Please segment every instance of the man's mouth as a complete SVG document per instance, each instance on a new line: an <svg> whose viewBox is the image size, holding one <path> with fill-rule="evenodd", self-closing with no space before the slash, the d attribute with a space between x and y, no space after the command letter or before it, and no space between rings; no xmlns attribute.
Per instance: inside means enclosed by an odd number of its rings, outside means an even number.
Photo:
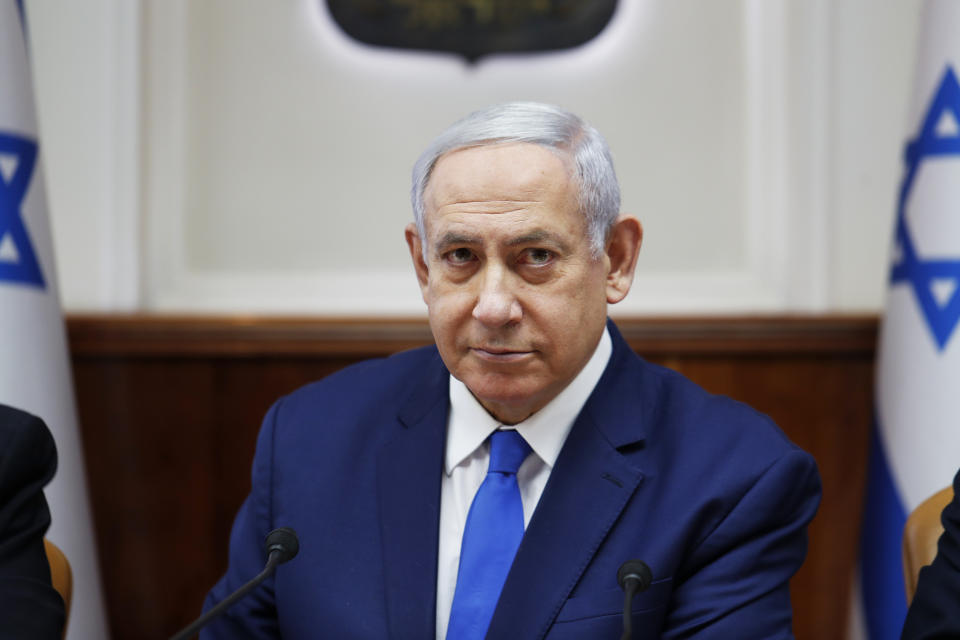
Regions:
<svg viewBox="0 0 960 640"><path fill-rule="evenodd" d="M511 362L523 359L533 353L532 351L522 350L515 350L499 347L472 347L471 352L476 356L481 359L493 362Z"/></svg>

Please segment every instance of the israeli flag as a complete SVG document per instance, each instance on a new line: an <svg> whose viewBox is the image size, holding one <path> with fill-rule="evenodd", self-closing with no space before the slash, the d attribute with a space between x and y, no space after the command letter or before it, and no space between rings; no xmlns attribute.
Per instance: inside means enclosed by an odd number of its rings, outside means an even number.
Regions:
<svg viewBox="0 0 960 640"><path fill-rule="evenodd" d="M902 535L907 514L933 493L949 485L960 466L960 297L960 73L960 1L936 0L925 3L919 55L909 122L910 129L903 153L903 175L898 194L887 301L879 339L875 400L875 420L870 450L866 508L861 543L861 589L866 630L870 640L898 639L906 613L901 554Z"/></svg>
<svg viewBox="0 0 960 640"><path fill-rule="evenodd" d="M0 402L31 412L43 418L54 435L59 457L58 473L45 491L52 515L52 525L46 536L64 550L73 569L74 587L67 639L71 640L101 640L108 637L90 510L86 491L83 459L77 424L65 332L58 296L50 231L47 216L28 61L21 11L16 0L0 0Z"/></svg>

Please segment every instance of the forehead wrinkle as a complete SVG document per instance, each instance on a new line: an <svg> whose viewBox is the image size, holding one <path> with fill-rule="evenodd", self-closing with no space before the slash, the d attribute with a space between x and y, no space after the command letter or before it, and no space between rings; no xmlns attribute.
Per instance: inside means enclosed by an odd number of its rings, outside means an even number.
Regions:
<svg viewBox="0 0 960 640"><path fill-rule="evenodd" d="M505 213L514 213L540 203L535 200L507 199L489 200L468 200L452 200L444 203L436 209L439 213L453 209L458 212L471 212L496 214Z"/></svg>
<svg viewBox="0 0 960 640"><path fill-rule="evenodd" d="M576 180L565 160L548 149L541 149L561 164L563 176L562 184L543 185L543 178L552 172L552 167L537 160L526 162L518 166L512 163L510 174L505 178L496 171L497 160L492 160L478 167L471 161L468 166L462 166L465 161L461 154L488 153L496 147L481 147L457 150L452 156L442 156L438 161L434 171L424 190L425 200L433 200L435 205L441 202L448 204L469 204L476 200L474 196L478 191L484 193L480 200L495 202L534 202L542 200L548 192L567 191ZM532 145L520 144L520 148Z"/></svg>
<svg viewBox="0 0 960 640"><path fill-rule="evenodd" d="M475 200L469 199L460 200L455 199L444 204L449 205L462 205L489 204L493 205L504 204L536 204L539 200L531 200L516 198L508 198Z"/></svg>

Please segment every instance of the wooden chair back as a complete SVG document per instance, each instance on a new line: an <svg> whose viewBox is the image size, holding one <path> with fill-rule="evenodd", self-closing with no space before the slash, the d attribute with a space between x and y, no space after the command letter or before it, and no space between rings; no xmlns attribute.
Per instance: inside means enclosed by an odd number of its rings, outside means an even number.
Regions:
<svg viewBox="0 0 960 640"><path fill-rule="evenodd" d="M953 487L947 487L921 503L909 516L905 525L903 541L903 568L908 606L915 593L920 569L924 566L931 564L937 552L937 543L944 530L941 521L941 512L953 498Z"/></svg>
<svg viewBox="0 0 960 640"><path fill-rule="evenodd" d="M67 622L69 618L72 596L73 580L70 564L62 550L49 540L45 538L44 543L51 573L52 584L55 589L62 597L65 605L64 636L66 635Z"/></svg>

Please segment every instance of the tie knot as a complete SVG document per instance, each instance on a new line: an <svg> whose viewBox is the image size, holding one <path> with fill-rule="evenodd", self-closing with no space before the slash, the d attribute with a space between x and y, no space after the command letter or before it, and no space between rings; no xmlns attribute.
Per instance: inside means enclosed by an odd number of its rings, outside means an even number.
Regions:
<svg viewBox="0 0 960 640"><path fill-rule="evenodd" d="M519 433L515 430L497 430L491 436L489 472L496 472L510 474L516 474L518 469L531 451L530 447Z"/></svg>

